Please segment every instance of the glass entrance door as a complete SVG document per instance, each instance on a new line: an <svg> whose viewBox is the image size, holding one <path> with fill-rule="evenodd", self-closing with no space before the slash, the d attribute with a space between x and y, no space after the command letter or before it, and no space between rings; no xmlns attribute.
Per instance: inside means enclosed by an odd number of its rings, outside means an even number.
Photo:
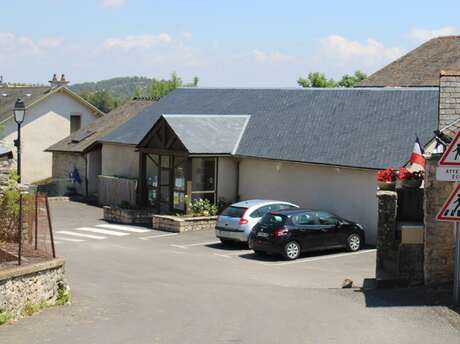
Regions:
<svg viewBox="0 0 460 344"><path fill-rule="evenodd" d="M170 155L165 155L145 154L145 184L147 205L158 209L160 213L185 212L186 175L185 175L187 158L183 157L179 157Z"/></svg>
<svg viewBox="0 0 460 344"><path fill-rule="evenodd" d="M170 190L171 186L172 168L172 157L168 155L160 155L160 169L159 192L159 209L160 213L169 213L171 210L171 194Z"/></svg>

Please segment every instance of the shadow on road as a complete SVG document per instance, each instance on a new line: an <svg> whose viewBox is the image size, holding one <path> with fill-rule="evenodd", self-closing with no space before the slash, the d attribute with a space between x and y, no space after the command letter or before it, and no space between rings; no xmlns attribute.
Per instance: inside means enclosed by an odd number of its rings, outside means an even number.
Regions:
<svg viewBox="0 0 460 344"><path fill-rule="evenodd" d="M382 307L409 307L432 306L446 306L460 315L460 307L452 307L452 284L448 284L433 288L424 287L424 286L405 288L383 288L375 289L375 279L366 279L363 284L363 287L354 292L363 293L365 297L365 302L367 307L375 308Z"/></svg>

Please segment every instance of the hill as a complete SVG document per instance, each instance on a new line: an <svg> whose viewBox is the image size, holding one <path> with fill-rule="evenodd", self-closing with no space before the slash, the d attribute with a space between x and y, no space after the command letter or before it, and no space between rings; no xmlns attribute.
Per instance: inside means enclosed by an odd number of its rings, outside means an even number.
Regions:
<svg viewBox="0 0 460 344"><path fill-rule="evenodd" d="M118 77L100 81L79 83L71 85L70 88L77 93L88 92L92 93L96 91L103 90L110 92L115 99L125 100L134 96L137 89L138 95L144 96L147 95L147 89L155 79L151 78L134 76L135 77Z"/></svg>

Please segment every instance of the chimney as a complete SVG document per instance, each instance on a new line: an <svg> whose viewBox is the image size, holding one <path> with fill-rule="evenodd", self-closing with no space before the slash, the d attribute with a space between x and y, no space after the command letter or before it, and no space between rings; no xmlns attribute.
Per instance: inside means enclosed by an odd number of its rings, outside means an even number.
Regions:
<svg viewBox="0 0 460 344"><path fill-rule="evenodd" d="M51 80L49 82L52 88L54 88L67 85L70 82L65 79L65 75L63 74L61 74L61 76L59 80L58 81L57 74L53 74L53 76Z"/></svg>
<svg viewBox="0 0 460 344"><path fill-rule="evenodd" d="M460 119L460 70L446 70L440 72L439 95L439 103L438 126L440 130L444 128L456 120Z"/></svg>

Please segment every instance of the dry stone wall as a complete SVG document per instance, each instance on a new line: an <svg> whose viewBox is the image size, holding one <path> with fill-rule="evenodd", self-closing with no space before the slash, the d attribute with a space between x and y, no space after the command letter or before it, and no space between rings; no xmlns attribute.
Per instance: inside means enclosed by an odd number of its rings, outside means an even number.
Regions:
<svg viewBox="0 0 460 344"><path fill-rule="evenodd" d="M424 206L425 236L424 259L424 276L426 285L434 285L444 283L453 280L453 268L455 244L455 235L453 223L436 221L436 217L443 204L448 198L453 189L453 183L449 182L437 181L435 175L438 162L440 158L440 154L434 154L427 158L425 169Z"/></svg>
<svg viewBox="0 0 460 344"><path fill-rule="evenodd" d="M64 276L64 259L55 259L50 261L32 265L22 266L5 270L0 270L0 312L10 312L19 315L27 304L31 304L36 305L45 302L49 305L54 305L57 297L59 288L66 288Z"/></svg>

